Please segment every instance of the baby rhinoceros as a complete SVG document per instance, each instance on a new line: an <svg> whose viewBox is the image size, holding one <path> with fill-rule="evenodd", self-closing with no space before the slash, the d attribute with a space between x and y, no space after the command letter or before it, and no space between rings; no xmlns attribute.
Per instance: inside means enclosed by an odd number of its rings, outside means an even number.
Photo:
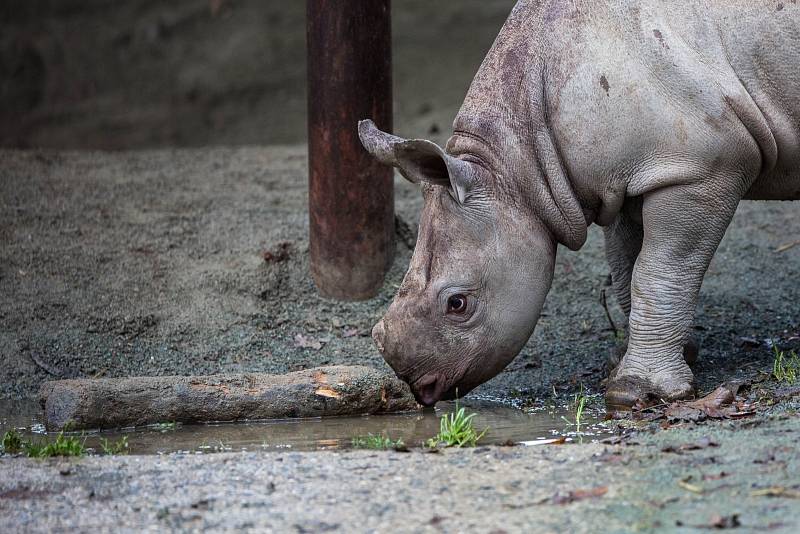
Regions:
<svg viewBox="0 0 800 534"><path fill-rule="evenodd" d="M532 333L552 281L557 245L580 249L593 222L603 227L615 293L630 322L627 352L609 378L605 400L611 409L628 409L640 399L680 400L694 395L693 376L683 353L692 354L690 333L701 281L741 199L800 200L800 3L753 0L610 0L591 2L568 0L522 0L516 5L475 77L444 150L427 140L407 140L379 131L370 120L358 125L362 143L380 162L397 167L405 178L422 186L424 201L418 240L407 274L384 318L374 327L373 336L385 359L425 406L463 394L499 373L519 352Z"/></svg>

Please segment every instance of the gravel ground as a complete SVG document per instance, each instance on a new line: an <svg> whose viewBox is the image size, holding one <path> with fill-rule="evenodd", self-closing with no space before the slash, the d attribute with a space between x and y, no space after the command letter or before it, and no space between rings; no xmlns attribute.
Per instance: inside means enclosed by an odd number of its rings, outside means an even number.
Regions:
<svg viewBox="0 0 800 534"><path fill-rule="evenodd" d="M800 430L797 413L704 427L678 428L629 438L637 444L596 444L526 447L498 447L443 451L438 454L386 452L262 453L111 457L95 457L73 460L0 459L0 532L114 531L403 532L684 532L740 526L742 531L797 532L800 527Z"/></svg>

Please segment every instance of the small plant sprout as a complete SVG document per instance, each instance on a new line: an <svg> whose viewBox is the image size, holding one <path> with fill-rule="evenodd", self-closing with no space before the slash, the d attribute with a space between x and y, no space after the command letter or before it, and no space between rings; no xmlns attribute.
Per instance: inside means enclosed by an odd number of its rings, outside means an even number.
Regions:
<svg viewBox="0 0 800 534"><path fill-rule="evenodd" d="M23 447L26 455L33 458L45 458L59 456L82 456L86 454L85 442L85 438L81 439L74 436L65 436L63 431L59 433L54 442L23 442Z"/></svg>
<svg viewBox="0 0 800 534"><path fill-rule="evenodd" d="M394 441L387 437L382 435L377 435L369 434L366 436L359 436L352 439L352 447L359 449L369 449L378 450L403 447L404 445L402 438Z"/></svg>
<svg viewBox="0 0 800 534"><path fill-rule="evenodd" d="M487 433L488 427L479 433L475 430L473 420L476 414L472 413L467 415L464 408L459 406L457 398L456 401L455 412L443 415L440 420L440 431L436 436L428 440L426 445L430 448L434 448L440 445L447 447L474 447L479 440Z"/></svg>
<svg viewBox="0 0 800 534"><path fill-rule="evenodd" d="M45 458L61 456L66 457L77 457L86 455L88 451L85 445L86 437L82 435L80 437L65 435L63 431L58 434L54 441L43 440L37 441L23 440L17 430L12 430L5 433L2 440L3 450L6 454L23 453L30 458ZM111 443L107 438L100 439L100 449L107 455L127 454L129 450L128 437L124 436L118 440Z"/></svg>
<svg viewBox="0 0 800 534"><path fill-rule="evenodd" d="M581 389L575 396L572 404L575 410L575 418L574 422L568 420L566 417L562 416L562 419L569 425L576 427L576 432L580 434L582 421L587 399L584 389L582 384Z"/></svg>
<svg viewBox="0 0 800 534"><path fill-rule="evenodd" d="M7 454L15 454L21 452L23 448L23 442L18 432L12 429L12 430L6 432L3 436L2 442L3 452Z"/></svg>
<svg viewBox="0 0 800 534"><path fill-rule="evenodd" d="M772 375L776 381L791 384L795 382L800 374L800 358L795 351L787 353L778 349L777 345L773 345L774 358Z"/></svg>
<svg viewBox="0 0 800 534"><path fill-rule="evenodd" d="M128 437L123 435L118 441L111 442L106 438L102 438L100 441L101 448L104 454L109 455L114 455L127 454L129 451Z"/></svg>

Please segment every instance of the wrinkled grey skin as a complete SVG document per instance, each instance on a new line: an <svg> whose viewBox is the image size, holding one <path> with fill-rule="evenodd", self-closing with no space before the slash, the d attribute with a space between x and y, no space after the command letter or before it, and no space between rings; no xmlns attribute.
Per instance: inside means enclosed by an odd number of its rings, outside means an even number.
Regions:
<svg viewBox="0 0 800 534"><path fill-rule="evenodd" d="M800 199L800 6L791 1L721 0L668 2L636 1L523 0L515 7L474 80L444 151L428 141L400 139L379 131L369 120L359 125L363 145L382 162L396 167L409 180L423 184L424 203L418 242L407 276L385 316L372 333L386 360L425 405L462 394L494 376L511 361L531 335L552 280L557 244L577 250L584 244L589 224L603 225L615 292L629 319L629 348L609 379L606 397L609 408L628 408L638 400L688 398L694 394L693 375L683 356L694 356L690 333L699 290L707 267L741 199ZM456 297L448 311L448 297L464 294L466 303Z"/></svg>

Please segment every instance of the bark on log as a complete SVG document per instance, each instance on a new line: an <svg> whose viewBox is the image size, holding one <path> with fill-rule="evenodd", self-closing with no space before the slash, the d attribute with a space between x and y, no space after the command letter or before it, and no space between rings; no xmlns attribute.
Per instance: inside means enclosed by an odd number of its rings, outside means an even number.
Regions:
<svg viewBox="0 0 800 534"><path fill-rule="evenodd" d="M72 430L132 427L171 421L186 423L372 414L412 411L420 409L407 385L390 374L366 367L331 366L305 370L284 375L252 374L196 376L145 377L65 380L46 382L40 390L40 402L44 410L46 427L50 430L68 429Z"/></svg>

